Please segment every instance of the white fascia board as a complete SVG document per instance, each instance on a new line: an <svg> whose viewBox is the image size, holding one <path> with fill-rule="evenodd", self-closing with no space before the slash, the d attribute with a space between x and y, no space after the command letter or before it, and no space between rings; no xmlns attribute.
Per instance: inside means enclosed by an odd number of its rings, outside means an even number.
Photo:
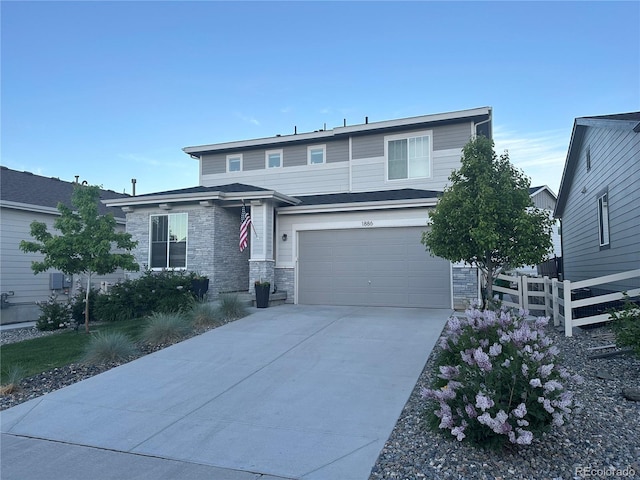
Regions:
<svg viewBox="0 0 640 480"><path fill-rule="evenodd" d="M324 213L369 210L383 210L403 208L428 207L434 207L438 200L435 198L420 200L415 199L399 200L381 202L356 202L340 204L312 205L303 205L288 207L281 207L276 209L279 215L288 215L314 213Z"/></svg>
<svg viewBox="0 0 640 480"><path fill-rule="evenodd" d="M217 199L221 197L221 192L216 191L214 192L202 192L187 194L179 194L161 195L149 197L133 197L118 199L107 199L101 201L107 206L133 206L150 205L162 203L166 203L192 201L196 201L208 199Z"/></svg>
<svg viewBox="0 0 640 480"><path fill-rule="evenodd" d="M18 202L6 201L0 201L0 208L5 208L30 212L37 213L47 214L59 216L61 215L60 211L56 208L22 203ZM126 222L125 218L119 217L114 216L116 223L124 225Z"/></svg>
<svg viewBox="0 0 640 480"><path fill-rule="evenodd" d="M164 195L149 197L130 197L125 199L101 200L106 206L144 206L175 203L192 203L207 200L219 200L223 201L267 199L274 199L295 205L301 201L274 191L225 192L217 191L211 192L200 192L188 194L178 194Z"/></svg>
<svg viewBox="0 0 640 480"><path fill-rule="evenodd" d="M288 135L247 140L197 146L186 147L181 150L190 155L207 153L222 150L234 150L257 146L270 145L274 145L296 141L302 141L332 137L334 134L333 130L322 131Z"/></svg>
<svg viewBox="0 0 640 480"><path fill-rule="evenodd" d="M491 111L490 107L483 107L474 109L421 116L385 121L357 125L344 127L337 127L333 130L338 134L345 134L379 129L414 125L446 120L461 119L482 115L489 115Z"/></svg>
<svg viewBox="0 0 640 480"><path fill-rule="evenodd" d="M61 215L57 208L41 206L40 205L28 204L18 202L6 201L2 200L4 201L0 201L0 207L39 213Z"/></svg>

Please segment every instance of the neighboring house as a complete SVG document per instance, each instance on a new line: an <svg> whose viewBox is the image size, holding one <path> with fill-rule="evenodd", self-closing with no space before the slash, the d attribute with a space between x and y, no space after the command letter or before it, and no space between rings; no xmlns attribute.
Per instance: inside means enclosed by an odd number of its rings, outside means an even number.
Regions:
<svg viewBox="0 0 640 480"><path fill-rule="evenodd" d="M562 246L565 280L578 281L640 268L640 112L575 118L572 134L554 216L561 220ZM640 280L636 278L618 284L606 286L602 290L627 290L640 287Z"/></svg>
<svg viewBox="0 0 640 480"><path fill-rule="evenodd" d="M548 261L536 266L526 266L515 269L518 273L535 276L540 275L547 275L553 277L557 277L558 264L561 260L562 253L558 222L554 220L551 236L553 247ZM557 197L549 187L545 186L530 187L529 192L534 207L547 211L550 218L553 220L553 213L556 205Z"/></svg>
<svg viewBox="0 0 640 480"><path fill-rule="evenodd" d="M2 294L0 314L0 322L4 324L25 321L34 321L39 317L40 311L35 302L47 300L52 293L58 293L58 300L68 299L73 293L74 279L53 270L35 275L31 269L31 263L42 259L43 255L35 253L24 253L19 248L20 240L33 240L30 234L30 224L34 221L44 222L52 234L57 232L53 227L54 220L60 215L56 207L60 201L71 208L71 199L74 183L14 170L0 166L0 293ZM119 229L124 230L125 218L121 209L100 205L100 214L113 213ZM101 281L113 282L123 277L123 273L115 273L109 276L94 278L94 285L99 287ZM101 199L121 198L127 195L102 190Z"/></svg>
<svg viewBox="0 0 640 480"><path fill-rule="evenodd" d="M201 272L210 277L210 293L253 290L254 280L269 280L278 291L287 291L287 301L303 304L367 305L452 308L478 298L477 270L429 255L420 241L422 232L428 229L428 211L434 207L453 169L459 168L462 148L475 134L491 137L491 109L486 107L461 111L340 127L329 130L183 148L185 152L198 161L200 186L106 201L106 205L122 207L127 217L127 230L140 243L134 253L139 264L153 270L170 268ZM241 253L238 243L243 204L253 219L249 247Z"/></svg>

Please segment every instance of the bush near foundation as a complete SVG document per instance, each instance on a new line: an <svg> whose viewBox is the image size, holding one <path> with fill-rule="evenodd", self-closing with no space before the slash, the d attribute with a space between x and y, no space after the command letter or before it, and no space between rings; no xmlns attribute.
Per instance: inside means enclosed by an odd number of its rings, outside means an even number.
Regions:
<svg viewBox="0 0 640 480"><path fill-rule="evenodd" d="M96 304L96 317L103 321L112 321L147 316L154 312L176 312L189 309L195 300L191 292L191 274L170 271L156 272L147 271L144 275L137 279L125 281L112 286L109 293L99 295Z"/></svg>

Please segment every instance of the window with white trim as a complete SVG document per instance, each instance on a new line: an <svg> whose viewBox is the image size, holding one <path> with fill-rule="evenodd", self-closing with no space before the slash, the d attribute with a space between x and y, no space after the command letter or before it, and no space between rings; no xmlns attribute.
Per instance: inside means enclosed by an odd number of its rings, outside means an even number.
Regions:
<svg viewBox="0 0 640 480"><path fill-rule="evenodd" d="M278 168L282 166L282 162L283 152L282 150L271 150L265 152L265 161L267 169L272 168Z"/></svg>
<svg viewBox="0 0 640 480"><path fill-rule="evenodd" d="M609 221L608 194L609 193L605 193L598 198L598 213L599 235L599 243L601 247L608 246L610 242Z"/></svg>
<svg viewBox="0 0 640 480"><path fill-rule="evenodd" d="M326 162L326 145L316 145L314 146L309 146L307 149L308 164L312 165L313 164L322 164Z"/></svg>
<svg viewBox="0 0 640 480"><path fill-rule="evenodd" d="M426 178L431 176L431 139L430 135L419 135L413 136L401 135L395 136L385 137L385 153L387 164L387 180L394 180L420 178Z"/></svg>
<svg viewBox="0 0 640 480"><path fill-rule="evenodd" d="M237 172L242 171L242 154L237 154L233 155L227 155L226 159L227 163L227 172Z"/></svg>
<svg viewBox="0 0 640 480"><path fill-rule="evenodd" d="M176 214L154 215L150 215L150 239L149 264L151 269L186 269L187 235L188 213L174 213Z"/></svg>

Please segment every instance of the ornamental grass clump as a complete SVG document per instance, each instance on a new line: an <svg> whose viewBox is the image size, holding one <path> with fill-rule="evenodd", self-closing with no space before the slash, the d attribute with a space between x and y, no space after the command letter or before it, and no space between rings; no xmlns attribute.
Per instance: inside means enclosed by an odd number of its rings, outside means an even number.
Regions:
<svg viewBox="0 0 640 480"><path fill-rule="evenodd" d="M508 444L530 445L535 436L565 423L574 407L573 395L566 387L568 381L583 381L580 377L572 375L558 364L559 350L545 334L548 318L540 317L534 321L525 319L526 311L515 312L505 309L482 311L472 306L463 318L451 317L440 340L441 349L436 358L437 376L431 388L422 388L422 396L429 401L425 413L429 426L436 430L446 430L458 440L489 448L500 448Z"/></svg>
<svg viewBox="0 0 640 480"><path fill-rule="evenodd" d="M179 313L173 313L153 312L150 316L144 329L141 335L142 341L148 344L157 346L174 343L182 339L191 331L191 327L183 314Z"/></svg>

